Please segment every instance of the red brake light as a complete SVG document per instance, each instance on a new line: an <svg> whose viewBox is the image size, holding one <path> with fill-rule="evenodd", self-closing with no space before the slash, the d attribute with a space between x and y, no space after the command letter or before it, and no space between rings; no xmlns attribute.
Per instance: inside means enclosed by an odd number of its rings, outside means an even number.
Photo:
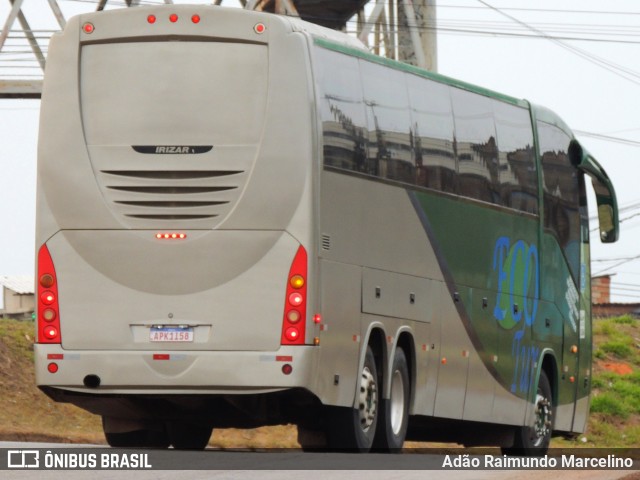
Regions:
<svg viewBox="0 0 640 480"><path fill-rule="evenodd" d="M55 301L55 295L50 291L44 291L40 296L41 302L45 305L52 305Z"/></svg>
<svg viewBox="0 0 640 480"><path fill-rule="evenodd" d="M187 238L187 237L186 233L180 232L160 232L155 234L156 239L169 240L183 240Z"/></svg>
<svg viewBox="0 0 640 480"><path fill-rule="evenodd" d="M284 345L301 345L305 343L306 308L307 298L307 254L304 248L300 246L293 260L287 280L281 343Z"/></svg>
<svg viewBox="0 0 640 480"><path fill-rule="evenodd" d="M303 297L300 293L296 292L293 292L289 297L289 303L293 306L299 306L304 302L304 298Z"/></svg>
<svg viewBox="0 0 640 480"><path fill-rule="evenodd" d="M293 327L288 327L285 332L285 336L289 341L294 342L299 338L300 334L299 330L297 328Z"/></svg>
<svg viewBox="0 0 640 480"><path fill-rule="evenodd" d="M53 326L47 326L43 331L45 337L50 340L55 339L58 335L58 329Z"/></svg>
<svg viewBox="0 0 640 480"><path fill-rule="evenodd" d="M45 244L40 249L38 255L38 303L37 307L38 343L61 343L57 278L54 265L49 250Z"/></svg>

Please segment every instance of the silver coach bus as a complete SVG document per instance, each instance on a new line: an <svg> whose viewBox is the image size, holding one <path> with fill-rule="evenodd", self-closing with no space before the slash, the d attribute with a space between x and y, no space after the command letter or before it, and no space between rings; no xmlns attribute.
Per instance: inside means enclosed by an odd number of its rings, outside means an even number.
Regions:
<svg viewBox="0 0 640 480"><path fill-rule="evenodd" d="M591 344L589 249L584 173L591 175L596 189L602 241L615 241L618 234L615 194L607 175L554 113L522 101L370 55L355 39L296 19L222 7L174 5L94 13L75 17L51 42L42 100L38 163L37 225L38 288L36 382L51 399L75 404L102 417L105 435L111 446L205 448L214 428L297 423L303 448L319 440L331 449L398 450L406 438L451 440L466 444L493 444L528 455L545 450L552 435L583 432L588 412Z"/></svg>

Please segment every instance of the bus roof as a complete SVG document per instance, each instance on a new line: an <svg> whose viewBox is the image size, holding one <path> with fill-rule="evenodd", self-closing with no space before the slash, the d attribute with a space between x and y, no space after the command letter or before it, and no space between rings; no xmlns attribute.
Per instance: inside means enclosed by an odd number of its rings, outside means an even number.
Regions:
<svg viewBox="0 0 640 480"><path fill-rule="evenodd" d="M333 39L329 39L316 36L313 32L309 32L314 38L315 44L323 48L353 56L393 68L397 70L403 71L427 78L442 83L459 88L525 108L529 108L529 102L523 99L519 99L488 89L433 72L411 65L376 55L371 53L365 49L354 48L350 43L342 42L338 43ZM343 33L340 38L347 37Z"/></svg>

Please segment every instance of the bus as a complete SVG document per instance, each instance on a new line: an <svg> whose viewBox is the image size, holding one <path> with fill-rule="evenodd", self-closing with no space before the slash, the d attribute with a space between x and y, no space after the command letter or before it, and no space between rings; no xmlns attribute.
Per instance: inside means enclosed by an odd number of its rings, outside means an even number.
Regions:
<svg viewBox="0 0 640 480"><path fill-rule="evenodd" d="M398 451L406 440L445 440L467 445L497 445L506 452L533 455L545 452L552 435L572 436L584 431L589 408L592 344L589 231L585 174L592 180L603 243L618 239L618 216L615 192L608 175L559 117L544 107L373 55L353 37L292 18L233 8L167 5L92 13L75 17L51 40L41 105L37 191L37 338L35 356L37 386L54 401L69 402L101 417L107 442L117 447L205 449L214 428L244 428L283 424L297 424L301 446L356 451Z"/></svg>

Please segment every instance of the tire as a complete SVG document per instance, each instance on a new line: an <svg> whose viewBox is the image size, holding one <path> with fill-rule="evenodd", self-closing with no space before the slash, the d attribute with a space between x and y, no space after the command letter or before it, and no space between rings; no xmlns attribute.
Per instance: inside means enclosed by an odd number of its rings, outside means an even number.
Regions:
<svg viewBox="0 0 640 480"><path fill-rule="evenodd" d="M182 450L201 450L205 449L209 442L213 430L211 426L205 425L198 425L186 422L171 422L167 424L168 430L168 436L171 444L175 449Z"/></svg>
<svg viewBox="0 0 640 480"><path fill-rule="evenodd" d="M529 456L542 456L546 454L549 446L553 429L553 420L555 412L553 405L553 400L551 387L547 376L545 372L541 370L537 388L535 404L535 421L533 426L523 426L516 429L513 447L501 449L503 453L508 455Z"/></svg>
<svg viewBox="0 0 640 480"><path fill-rule="evenodd" d="M372 448L378 420L380 403L379 380L374 356L371 347L367 347L363 368L360 373L357 394L358 408L344 407L328 407L326 411L327 433L327 443L330 450L361 452L367 452Z"/></svg>
<svg viewBox="0 0 640 480"><path fill-rule="evenodd" d="M410 403L410 379L408 365L404 351L398 347L395 353L391 373L390 398L382 400L382 406L376 434L374 441L374 449L389 452L397 452L401 450L407 433Z"/></svg>
<svg viewBox="0 0 640 480"><path fill-rule="evenodd" d="M170 444L166 430L162 424L154 425L154 428L147 428L124 432L108 432L105 426L110 420L104 417L102 419L104 435L107 442L111 447L118 448L157 448L161 449L168 448Z"/></svg>

